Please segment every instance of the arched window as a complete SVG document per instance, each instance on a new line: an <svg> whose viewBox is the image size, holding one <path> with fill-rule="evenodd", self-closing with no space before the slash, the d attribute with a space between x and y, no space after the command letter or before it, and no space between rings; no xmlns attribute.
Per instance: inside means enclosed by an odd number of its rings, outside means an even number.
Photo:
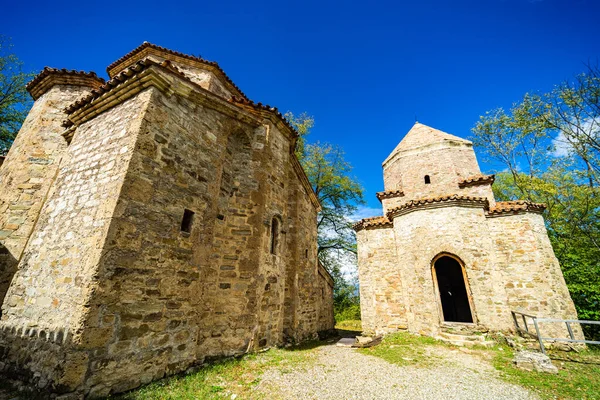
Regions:
<svg viewBox="0 0 600 400"><path fill-rule="evenodd" d="M278 218L277 217L273 217L271 223L271 244L270 248L271 254L277 254L279 245L280 237L280 222Z"/></svg>
<svg viewBox="0 0 600 400"><path fill-rule="evenodd" d="M430 182L431 184L430 177L429 175L425 175L424 179L425 183L426 184L430 184Z"/></svg>

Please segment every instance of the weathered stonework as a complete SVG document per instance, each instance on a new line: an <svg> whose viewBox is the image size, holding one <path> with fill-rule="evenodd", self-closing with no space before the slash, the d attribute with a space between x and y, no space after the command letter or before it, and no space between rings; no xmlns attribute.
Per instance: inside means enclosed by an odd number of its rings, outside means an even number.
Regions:
<svg viewBox="0 0 600 400"><path fill-rule="evenodd" d="M445 326L458 323L482 330L513 330L511 309L545 317L576 319L576 312L549 240L541 213L545 206L526 202L495 202L491 187L494 177L481 174L470 142L417 123L383 164L385 191L377 194L383 206L385 216L366 219L356 224L363 328L368 332L383 333L401 329L436 337ZM548 324L541 327L546 336L568 335L564 327ZM454 269L458 275L449 275Z"/></svg>
<svg viewBox="0 0 600 400"><path fill-rule="evenodd" d="M60 151L60 157L41 168L44 178L43 195L30 200L28 231L23 231L21 248L4 239L14 266L0 319L0 370L30 380L46 390L101 396L127 390L202 362L208 358L241 354L258 349L313 338L319 331L333 329L333 280L316 259L316 216L320 206L293 152L297 134L275 109L251 103L215 64L145 43L109 68L111 81L69 97L62 85L49 85L39 98L0 171L1 182L11 198L21 196L9 183L22 175L25 156L42 121L49 117L43 106L50 96L64 96L48 133Z"/></svg>

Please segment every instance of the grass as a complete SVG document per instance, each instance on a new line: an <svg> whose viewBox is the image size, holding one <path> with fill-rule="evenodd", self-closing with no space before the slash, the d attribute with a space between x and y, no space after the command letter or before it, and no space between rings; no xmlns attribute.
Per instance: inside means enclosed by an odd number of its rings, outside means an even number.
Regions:
<svg viewBox="0 0 600 400"><path fill-rule="evenodd" d="M335 328L340 330L353 331L358 331L358 332L362 331L362 325L361 320L347 320L343 321L337 322Z"/></svg>
<svg viewBox="0 0 600 400"><path fill-rule="evenodd" d="M590 350L579 352L547 351L554 365L560 370L558 374L541 373L530 371L525 371L514 367L512 362L513 352L511 348L505 347L503 351L497 351L493 360L494 367L499 370L503 379L530 389L538 393L544 399L600 399L600 352L596 350Z"/></svg>
<svg viewBox="0 0 600 400"><path fill-rule="evenodd" d="M559 374L540 373L518 369L513 365L514 349L504 344L499 343L491 349L480 346L473 347L469 352L486 360L491 360L492 364L499 372L502 379L508 382L522 386L536 393L543 399L600 399L600 350L588 350L577 353L573 352L553 351L548 352L553 363L559 370ZM358 350L364 353L382 358L391 363L403 366L410 365L421 367L431 366L436 362L435 349L439 347L456 348L455 346L438 341L432 338L402 332L386 336L379 346Z"/></svg>
<svg viewBox="0 0 600 400"><path fill-rule="evenodd" d="M155 382L133 391L113 397L110 399L129 400L158 400L213 399L236 398L240 399L257 398L262 398L256 389L260 382L262 374L269 368L277 368L283 373L303 365L309 366L315 358L314 348L323 343L319 342L308 342L298 346L287 349L271 349L265 352L257 354L249 354L239 358L223 360L203 367L196 372L188 375L178 375Z"/></svg>
<svg viewBox="0 0 600 400"><path fill-rule="evenodd" d="M391 363L403 366L410 365L425 367L432 365L437 359L430 350L431 346L437 345L441 343L431 337L414 335L404 332L388 335L384 337L382 343L376 346L358 350L364 354L371 355L379 357Z"/></svg>

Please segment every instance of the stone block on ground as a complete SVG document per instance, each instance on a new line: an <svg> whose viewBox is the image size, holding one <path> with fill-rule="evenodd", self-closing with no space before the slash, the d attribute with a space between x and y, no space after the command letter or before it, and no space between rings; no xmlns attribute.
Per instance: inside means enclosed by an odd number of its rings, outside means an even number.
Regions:
<svg viewBox="0 0 600 400"><path fill-rule="evenodd" d="M519 368L524 370L542 372L555 374L559 372L558 371L557 367L553 365L550 359L547 355L540 353L528 351L518 351L513 360L514 364Z"/></svg>

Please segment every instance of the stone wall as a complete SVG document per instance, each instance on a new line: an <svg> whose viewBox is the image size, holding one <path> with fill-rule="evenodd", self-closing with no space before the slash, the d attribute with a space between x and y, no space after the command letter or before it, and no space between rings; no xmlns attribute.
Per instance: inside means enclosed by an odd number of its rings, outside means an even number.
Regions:
<svg viewBox="0 0 600 400"><path fill-rule="evenodd" d="M4 301L0 330L0 371L26 379L47 390L103 396L133 388L216 357L230 356L316 337L318 331L333 329L333 280L318 262L316 244L318 203L293 152L295 135L275 110L250 103L236 103L230 94L240 92L235 86L217 79L223 72L213 65L197 69L194 61L175 68L170 64L140 63L105 86L92 74L47 70L35 82L53 74L99 85L90 97L68 108L67 132L57 123L66 105L77 99L66 93L57 116L39 106L47 96L42 96L28 118L51 119L50 136L63 152L62 160L47 183L44 198L25 198L40 211ZM23 160L9 161L0 172L17 171ZM29 140L26 128L17 139L15 149L34 147L18 142ZM7 181L11 196L22 197L21 188ZM165 57L179 63L181 56Z"/></svg>
<svg viewBox="0 0 600 400"><path fill-rule="evenodd" d="M401 277L398 262L394 232L392 228L375 228L357 232L357 240L359 251L358 256L361 308L361 317L363 329L368 333L393 331L399 329L406 329L407 325L405 290Z"/></svg>
<svg viewBox="0 0 600 400"><path fill-rule="evenodd" d="M67 85L56 85L36 100L0 169L0 305L1 305L20 258L50 187L56 175L61 158L67 145L60 133L64 130L59 126L65 118L64 108L75 99L90 91L90 87Z"/></svg>
<svg viewBox="0 0 600 400"><path fill-rule="evenodd" d="M401 200L406 201L426 197L433 197L448 194L448 189L457 185L459 179L480 173L471 145L461 144L436 144L413 150L407 150L400 152L384 165L383 173L385 190L403 189L405 195ZM430 177L430 184L425 183L425 174Z"/></svg>
<svg viewBox="0 0 600 400"><path fill-rule="evenodd" d="M497 284L503 284L507 295L507 305L511 310L518 311L544 318L571 319L577 319L577 314L564 279L559 263L554 254L546 229L542 214L524 213L516 215L506 215L487 219L490 232L494 238L493 242L496 254L495 265L502 273L503 279ZM547 337L568 337L568 332L563 324L549 323L541 323L540 327L543 335ZM581 335L581 328L573 326L577 334ZM509 319L504 324L511 325L513 321ZM504 313L505 319L511 317Z"/></svg>
<svg viewBox="0 0 600 400"><path fill-rule="evenodd" d="M471 301L474 324L492 330L510 331L515 329L510 312L514 310L548 318L576 319L576 313L559 266L547 236L542 215L534 213L526 213L491 216L480 206L467 207L446 205L431 209L417 209L393 219L393 228L366 228L357 233L359 252L359 268L363 329L380 333L393 331L404 326L399 322L397 309L406 308L406 324L411 332L436 336L444 323L439 301L439 294L434 280L433 261L439 254L447 254L459 260L464 267L467 280L467 290ZM542 331L545 336L567 337L566 327L547 323ZM575 334L582 335L578 328Z"/></svg>
<svg viewBox="0 0 600 400"><path fill-rule="evenodd" d="M0 338L0 347L5 347L5 368L11 371L28 371L36 376L39 386L51 385L58 389L70 390L82 384L88 365L91 350L107 339L108 331L89 328L89 311L96 311L91 305L98 292L98 273L105 240L133 150L134 143L149 96L147 92L117 106L78 128L61 164L59 172L41 211L40 216L6 297L0 327L4 334ZM22 337L16 342L14 336ZM11 343L21 343L18 347Z"/></svg>

